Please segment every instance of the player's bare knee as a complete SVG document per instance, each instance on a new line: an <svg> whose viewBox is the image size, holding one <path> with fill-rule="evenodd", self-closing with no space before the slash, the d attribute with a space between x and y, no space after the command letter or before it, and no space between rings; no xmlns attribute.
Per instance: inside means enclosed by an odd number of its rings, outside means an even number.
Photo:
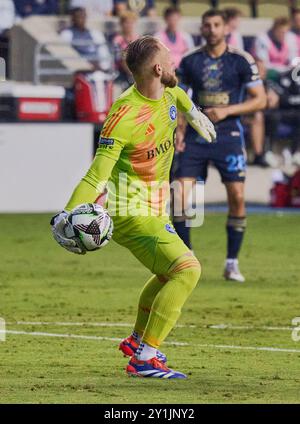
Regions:
<svg viewBox="0 0 300 424"><path fill-rule="evenodd" d="M239 215L243 212L245 204L244 199L244 195L242 192L236 191L231 197L229 201L230 214L233 215Z"/></svg>

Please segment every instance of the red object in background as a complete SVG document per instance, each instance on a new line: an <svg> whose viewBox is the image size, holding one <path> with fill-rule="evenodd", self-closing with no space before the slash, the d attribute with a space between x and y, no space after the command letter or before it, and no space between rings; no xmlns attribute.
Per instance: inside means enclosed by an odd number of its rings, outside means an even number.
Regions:
<svg viewBox="0 0 300 424"><path fill-rule="evenodd" d="M284 207L289 207L290 205L291 195L290 184L288 183L277 183L279 182L275 183L271 190L271 206L279 208Z"/></svg>
<svg viewBox="0 0 300 424"><path fill-rule="evenodd" d="M61 111L61 99L49 98L18 98L18 109L17 116L19 120L24 121L28 120L31 121L59 121L61 118L62 109Z"/></svg>
<svg viewBox="0 0 300 424"><path fill-rule="evenodd" d="M300 170L295 173L291 180L290 189L291 196L290 200L290 204L293 208L294 207L300 208Z"/></svg>
<svg viewBox="0 0 300 424"><path fill-rule="evenodd" d="M103 78L104 73L97 71L93 73L79 73L75 75L74 95L75 97L75 111L77 119L82 122L103 123L107 115L112 104L113 81L104 79Z"/></svg>
<svg viewBox="0 0 300 424"><path fill-rule="evenodd" d="M51 85L35 85L30 83L26 83L13 81L0 82L0 102L1 106L0 121L54 122L61 121L63 118L65 110L66 93L64 87Z"/></svg>

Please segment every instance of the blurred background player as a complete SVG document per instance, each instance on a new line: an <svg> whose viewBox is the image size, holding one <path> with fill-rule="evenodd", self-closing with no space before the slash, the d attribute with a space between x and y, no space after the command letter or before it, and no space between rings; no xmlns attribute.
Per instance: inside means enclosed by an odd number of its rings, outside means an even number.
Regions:
<svg viewBox="0 0 300 424"><path fill-rule="evenodd" d="M59 0L14 0L17 15L22 18L32 15L53 15L58 13L59 9ZM3 1L1 0L0 4Z"/></svg>
<svg viewBox="0 0 300 424"><path fill-rule="evenodd" d="M167 46L171 53L176 68L178 67L181 60L183 56L186 52L194 47L194 43L191 35L185 32L180 29L181 15L181 10L175 7L168 7L164 12L164 18L166 26L164 30L159 31L155 36L162 42Z"/></svg>
<svg viewBox="0 0 300 424"><path fill-rule="evenodd" d="M285 17L280 17L275 19L270 30L260 35L255 39L254 48L254 54L256 58L264 63L268 72L267 79L281 72L288 70L291 65L293 60L298 54L298 47L290 31L290 20Z"/></svg>
<svg viewBox="0 0 300 424"><path fill-rule="evenodd" d="M169 175L174 153L174 134L177 123L177 106L196 127L199 133L210 142L215 136L213 125L203 114L197 111L189 98L183 90L176 86L177 80L169 50L154 37L144 36L130 43L126 52L126 62L134 77L135 84L125 91L113 105L100 135L99 146L94 160L88 172L75 189L64 211L52 219L53 234L57 241L64 247L76 253L83 252L72 238L67 237L64 230L68 212L80 204L94 202L103 194L108 181L113 182L116 190L110 193L116 206L113 213L114 231L114 240L131 251L140 262L150 270L153 274L144 287L140 296L137 318L132 335L124 340L120 345L120 349L127 355L132 356L127 368L127 374L144 377L165 378L187 378L184 374L170 369L165 365L166 357L157 350L174 326L180 315L182 307L196 285L200 276L200 264L190 250L177 235L166 212L166 203L169 197ZM132 184L138 187L140 210L136 206L136 191L132 191ZM122 186L125 171L128 183L129 187ZM124 189L127 194L124 204Z"/></svg>
<svg viewBox="0 0 300 424"><path fill-rule="evenodd" d="M242 15L241 11L239 9L235 8L225 8L224 11L226 18L228 29L228 34L226 39L227 43L233 47L243 50L244 48L244 43L243 38L240 32L241 19Z"/></svg>
<svg viewBox="0 0 300 424"><path fill-rule="evenodd" d="M79 7L71 10L71 26L60 33L61 37L65 42L70 43L79 54L91 62L95 68L104 71L108 71L112 69L113 59L106 42L105 36L101 31L88 29L86 25L87 18L86 9Z"/></svg>
<svg viewBox="0 0 300 424"><path fill-rule="evenodd" d="M297 56L300 57L300 9L294 9L292 13L291 32L294 36L294 42L297 46Z"/></svg>
<svg viewBox="0 0 300 424"><path fill-rule="evenodd" d="M126 64L124 57L124 52L128 46L130 42L136 40L139 36L137 29L137 21L138 17L134 12L130 11L126 11L121 15L119 19L120 27L120 32L113 37L112 43L114 52L115 64L116 69L118 72L118 76L116 80L115 79L115 84L119 85L119 89L123 91L129 87L133 82L132 75Z"/></svg>
<svg viewBox="0 0 300 424"><path fill-rule="evenodd" d="M181 183L181 190L175 191L175 201L177 196L181 197L185 208L188 200L187 181L206 180L208 164L212 162L219 171L222 181L226 187L229 212L226 226L227 234L227 256L225 264L224 275L226 279L243 282L245 279L239 270L238 261L238 254L240 250L246 225L246 216L244 196L244 187L246 164L243 130L240 119L241 115L252 113L265 107L266 99L264 88L258 73L257 67L252 56L245 52L228 46L226 42L226 16L223 11L211 10L202 15L202 35L206 41L206 45L186 55L183 59L178 70L181 82L187 87L193 88L193 102L204 108L205 113L215 125L217 133L217 142L212 145L205 145L202 140L189 125L186 130L183 123L177 132L178 166L176 176ZM177 232L187 245L191 247L190 234L190 228L186 225L184 213L179 217L174 217L174 225ZM248 96L246 100L243 93L246 88Z"/></svg>

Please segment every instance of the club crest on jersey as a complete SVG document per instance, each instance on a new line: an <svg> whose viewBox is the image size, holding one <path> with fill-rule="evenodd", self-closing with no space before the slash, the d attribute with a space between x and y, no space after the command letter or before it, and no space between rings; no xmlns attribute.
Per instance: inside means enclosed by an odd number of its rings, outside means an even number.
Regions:
<svg viewBox="0 0 300 424"><path fill-rule="evenodd" d="M171 120L174 121L176 119L177 115L177 110L175 106L173 105L172 105L169 110L169 115Z"/></svg>
<svg viewBox="0 0 300 424"><path fill-rule="evenodd" d="M173 234L177 234L176 233L175 229L169 224L166 224L165 227L165 229L169 232Z"/></svg>

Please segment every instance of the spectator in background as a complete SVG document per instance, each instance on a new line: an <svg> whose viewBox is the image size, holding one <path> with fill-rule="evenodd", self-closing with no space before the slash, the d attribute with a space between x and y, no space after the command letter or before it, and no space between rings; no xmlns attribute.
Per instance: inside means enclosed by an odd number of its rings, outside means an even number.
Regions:
<svg viewBox="0 0 300 424"><path fill-rule="evenodd" d="M0 3L0 37L7 36L8 32L13 25L15 21L16 16L15 15L15 9L14 4L12 0L1 0Z"/></svg>
<svg viewBox="0 0 300 424"><path fill-rule="evenodd" d="M97 19L98 17L109 16L112 14L113 8L113 0L70 0L69 5L70 9L79 8L84 8L86 11L88 18L93 18Z"/></svg>
<svg viewBox="0 0 300 424"><path fill-rule="evenodd" d="M5 61L7 65L8 62L9 47L10 33L10 29L13 25L16 19L15 10L14 4L12 0L0 0L0 18L1 16L0 23L0 55ZM6 76L8 76L8 66L6 66Z"/></svg>
<svg viewBox="0 0 300 424"><path fill-rule="evenodd" d="M256 111L250 116L245 118L249 125L249 134L251 145L253 150L254 156L252 164L258 166L265 167L269 165L266 161L265 154L265 118L264 111ZM266 89L266 67L262 61L256 60L256 62L261 80L262 80ZM274 107L272 101L272 93L268 93L267 99L268 101L267 108Z"/></svg>
<svg viewBox="0 0 300 424"><path fill-rule="evenodd" d="M285 71L290 67L293 60L297 55L297 47L295 44L290 32L290 22L288 18L283 17L275 19L275 20L271 29L267 32L257 37L254 46L254 55L256 58L264 63L268 72L267 79L272 78L272 74L278 75L277 74Z"/></svg>
<svg viewBox="0 0 300 424"><path fill-rule="evenodd" d="M17 15L24 18L31 15L49 15L58 14L59 9L58 0L14 0Z"/></svg>
<svg viewBox="0 0 300 424"><path fill-rule="evenodd" d="M259 111L253 114L251 118L249 134L254 153L253 165L279 167L278 157L273 153L272 149L274 140L279 139L278 132L280 124L285 124L285 130L290 129L288 136L291 142L290 155L295 164L300 165L300 155L298 151L300 147L300 122L299 118L300 106L300 79L294 80L292 76L293 68L286 72L281 74L276 82L271 80L266 81L266 68L262 62L257 61L257 63L261 79L264 80L267 96L267 107L265 111ZM266 137L268 139L267 148L270 149L265 152L265 143ZM284 152L290 152L287 148Z"/></svg>
<svg viewBox="0 0 300 424"><path fill-rule="evenodd" d="M70 28L66 29L61 32L61 38L66 42L72 44L72 46L80 55L88 60L94 65L95 69L99 69L105 72L111 70L112 66L112 58L110 53L103 33L97 30L89 30L86 26L86 20L87 16L84 8L76 8L71 11L71 24Z"/></svg>
<svg viewBox="0 0 300 424"><path fill-rule="evenodd" d="M291 32L294 38L294 41L297 46L297 54L299 58L300 56L300 9L296 9L293 11L292 18L292 23Z"/></svg>
<svg viewBox="0 0 300 424"><path fill-rule="evenodd" d="M114 0L113 3L114 3L113 8L113 14L116 16L120 16L129 10L127 2L127 0Z"/></svg>
<svg viewBox="0 0 300 424"><path fill-rule="evenodd" d="M135 13L130 11L125 11L120 17L120 26L121 30L119 34L115 35L112 41L114 52L115 62L115 66L119 73L116 83L121 85L122 92L126 88L133 83L132 75L127 66L123 57L123 53L126 48L130 42L135 40L140 36L137 32L136 25L138 16Z"/></svg>
<svg viewBox="0 0 300 424"><path fill-rule="evenodd" d="M158 32L155 36L161 41L170 49L173 60L177 69L181 60L183 56L186 52L194 47L194 43L191 35L179 29L181 17L181 13L179 8L174 7L170 7L165 10L164 15L164 19L167 27L163 30Z"/></svg>
<svg viewBox="0 0 300 424"><path fill-rule="evenodd" d="M289 131L287 138L290 139L291 143L290 149L285 148L282 153L286 162L287 156L290 156L290 160L299 166L300 132L300 81L299 77L295 78L293 74L294 68L293 68L280 75L280 78L276 81L268 81L268 96L272 95L272 106L268 107L273 110L266 114L266 130L270 143L270 147L272 147L273 141L277 139L280 127L280 124L284 124Z"/></svg>
<svg viewBox="0 0 300 424"><path fill-rule="evenodd" d="M144 8L140 11L140 15L142 16L155 17L157 16L157 13L155 5L155 1L153 0L145 0L145 4Z"/></svg>
<svg viewBox="0 0 300 424"><path fill-rule="evenodd" d="M239 31L241 20L242 14L240 10L235 8L225 8L224 11L226 18L229 32L227 37L227 41L228 45L230 45L241 50L244 50L244 44L242 36Z"/></svg>

